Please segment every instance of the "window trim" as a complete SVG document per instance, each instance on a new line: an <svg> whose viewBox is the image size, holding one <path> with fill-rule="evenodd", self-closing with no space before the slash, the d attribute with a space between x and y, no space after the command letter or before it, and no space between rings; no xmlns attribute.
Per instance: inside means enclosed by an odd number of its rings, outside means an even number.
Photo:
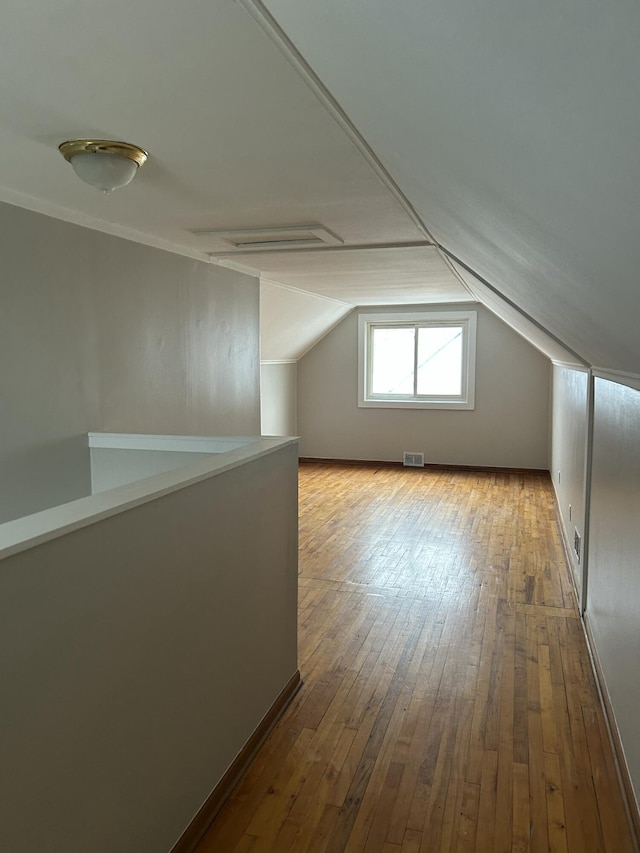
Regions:
<svg viewBox="0 0 640 853"><path fill-rule="evenodd" d="M359 315L358 322L358 407L371 408L425 409L471 410L475 409L475 376L477 311L431 311L427 312L364 313ZM374 396L368 393L371 372L370 345L371 328L377 325L422 326L462 325L463 329L462 395L454 397L439 396L419 397L390 397Z"/></svg>

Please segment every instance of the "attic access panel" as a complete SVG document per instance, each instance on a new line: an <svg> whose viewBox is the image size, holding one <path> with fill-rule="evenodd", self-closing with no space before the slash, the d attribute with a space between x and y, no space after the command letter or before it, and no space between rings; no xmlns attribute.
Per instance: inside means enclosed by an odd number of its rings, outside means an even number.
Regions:
<svg viewBox="0 0 640 853"><path fill-rule="evenodd" d="M308 225L304 226L289 226L247 229L213 230L195 230L190 232L197 236L204 237L212 237L225 243L232 249L240 251L265 250L287 248L315 248L331 245L342 245L343 241L337 236L321 225Z"/></svg>

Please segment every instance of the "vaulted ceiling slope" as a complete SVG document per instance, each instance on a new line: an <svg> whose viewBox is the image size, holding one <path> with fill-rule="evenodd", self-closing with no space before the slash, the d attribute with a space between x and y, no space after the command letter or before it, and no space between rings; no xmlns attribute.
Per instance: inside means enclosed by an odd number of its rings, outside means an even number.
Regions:
<svg viewBox="0 0 640 853"><path fill-rule="evenodd" d="M370 0L365 4L326 0L255 0L245 4L268 10L362 134L439 243L482 281L497 302L500 294L593 366L640 374L640 252L640 5L634 0L611 0L607 3L547 0L528 3L523 0L408 0L402 3Z"/></svg>
<svg viewBox="0 0 640 853"><path fill-rule="evenodd" d="M601 5L543 0L534 4L463 0L345 3L334 0L198 0L184 5L165 0L110 1L86 0L4 0L0 14L0 200L200 259L244 268L262 276L264 359L298 358L355 305L453 302L479 298L549 355L631 371L640 371L640 345L634 328L638 305L634 248L638 224L637 6L616 0ZM76 178L57 150L58 143L73 137L119 138L145 147L152 155L132 185L105 198ZM232 246L215 231L323 225L333 245L270 251Z"/></svg>

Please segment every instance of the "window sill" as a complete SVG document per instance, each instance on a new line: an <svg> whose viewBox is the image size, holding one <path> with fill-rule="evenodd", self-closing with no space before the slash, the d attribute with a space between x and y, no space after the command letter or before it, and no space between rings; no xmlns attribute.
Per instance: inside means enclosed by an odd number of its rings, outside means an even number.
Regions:
<svg viewBox="0 0 640 853"><path fill-rule="evenodd" d="M398 400L362 399L358 401L358 408L408 409L454 410L475 410L475 403L466 400L456 401L432 400L428 401L408 400Z"/></svg>

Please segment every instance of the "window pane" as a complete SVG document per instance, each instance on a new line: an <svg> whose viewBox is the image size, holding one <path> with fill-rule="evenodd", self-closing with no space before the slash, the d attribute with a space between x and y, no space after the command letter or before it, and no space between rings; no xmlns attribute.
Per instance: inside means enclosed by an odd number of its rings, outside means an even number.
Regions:
<svg viewBox="0 0 640 853"><path fill-rule="evenodd" d="M415 332L414 327L400 328L374 328L372 330L372 374L371 393L376 394L398 394L413 395L414 338Z"/></svg>
<svg viewBox="0 0 640 853"><path fill-rule="evenodd" d="M418 329L418 370L417 393L423 395L460 395L462 391L462 327L458 326L448 327L428 327Z"/></svg>

